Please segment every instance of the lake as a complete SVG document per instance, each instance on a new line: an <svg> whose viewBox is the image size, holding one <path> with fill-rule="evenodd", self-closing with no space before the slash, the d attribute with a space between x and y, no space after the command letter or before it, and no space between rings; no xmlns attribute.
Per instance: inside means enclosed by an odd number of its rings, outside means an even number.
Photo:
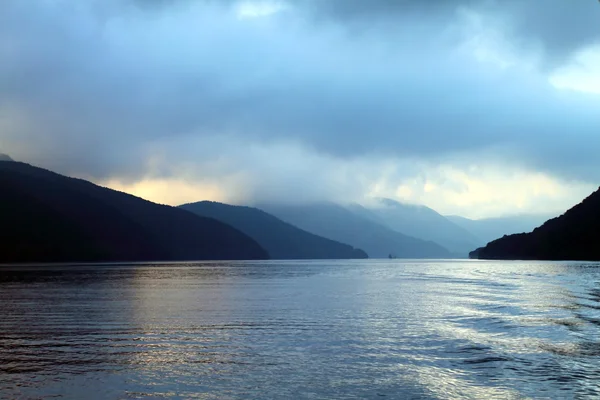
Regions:
<svg viewBox="0 0 600 400"><path fill-rule="evenodd" d="M176 264L0 268L0 398L139 399L444 399L448 398L501 399L548 398L582 399L600 397L600 265L577 262L524 262L365 260L361 261L227 262Z"/></svg>

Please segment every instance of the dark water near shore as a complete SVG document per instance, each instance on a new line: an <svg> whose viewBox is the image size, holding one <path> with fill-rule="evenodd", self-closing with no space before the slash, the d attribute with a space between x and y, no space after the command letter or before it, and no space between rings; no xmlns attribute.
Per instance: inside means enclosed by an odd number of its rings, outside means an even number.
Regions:
<svg viewBox="0 0 600 400"><path fill-rule="evenodd" d="M85 267L0 269L0 398L135 399L139 398L264 399L321 399L326 398L395 399L493 398L504 399L541 398L595 398L600 396L600 266L588 263L544 263L460 261L385 261L226 263Z"/></svg>

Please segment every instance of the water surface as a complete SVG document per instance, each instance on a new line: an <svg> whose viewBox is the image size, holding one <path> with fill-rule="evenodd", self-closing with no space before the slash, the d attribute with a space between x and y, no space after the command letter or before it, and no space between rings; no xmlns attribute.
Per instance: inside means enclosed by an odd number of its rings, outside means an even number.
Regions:
<svg viewBox="0 0 600 400"><path fill-rule="evenodd" d="M325 398L396 399L494 398L505 399L544 398L594 398L600 396L600 267L595 263L365 260L361 261L216 263L8 268L0 268L0 398L147 399L195 398L208 399L321 399Z"/></svg>

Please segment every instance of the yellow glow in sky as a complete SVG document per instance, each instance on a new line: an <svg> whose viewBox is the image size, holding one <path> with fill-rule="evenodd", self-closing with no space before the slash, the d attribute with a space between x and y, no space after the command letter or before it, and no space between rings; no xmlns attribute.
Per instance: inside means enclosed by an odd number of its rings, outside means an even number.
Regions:
<svg viewBox="0 0 600 400"><path fill-rule="evenodd" d="M174 206L204 200L208 200L224 202L227 198L218 186L211 184L192 183L184 180L172 179L145 179L137 182L128 184L115 180L111 180L104 182L100 182L101 185L116 190L134 195L156 203Z"/></svg>

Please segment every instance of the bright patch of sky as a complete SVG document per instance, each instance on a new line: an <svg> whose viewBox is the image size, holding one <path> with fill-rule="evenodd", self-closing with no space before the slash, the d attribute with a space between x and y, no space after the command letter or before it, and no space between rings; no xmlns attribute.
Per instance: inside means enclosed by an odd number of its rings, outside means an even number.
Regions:
<svg viewBox="0 0 600 400"><path fill-rule="evenodd" d="M550 79L553 85L561 89L568 89L596 94L600 95L600 46L594 46L589 48L584 49L576 54L574 58L566 65L554 72Z"/></svg>
<svg viewBox="0 0 600 400"><path fill-rule="evenodd" d="M277 13L283 10L287 7L285 3L278 1L240 1L235 6L235 12L238 18L242 19L266 17Z"/></svg>

